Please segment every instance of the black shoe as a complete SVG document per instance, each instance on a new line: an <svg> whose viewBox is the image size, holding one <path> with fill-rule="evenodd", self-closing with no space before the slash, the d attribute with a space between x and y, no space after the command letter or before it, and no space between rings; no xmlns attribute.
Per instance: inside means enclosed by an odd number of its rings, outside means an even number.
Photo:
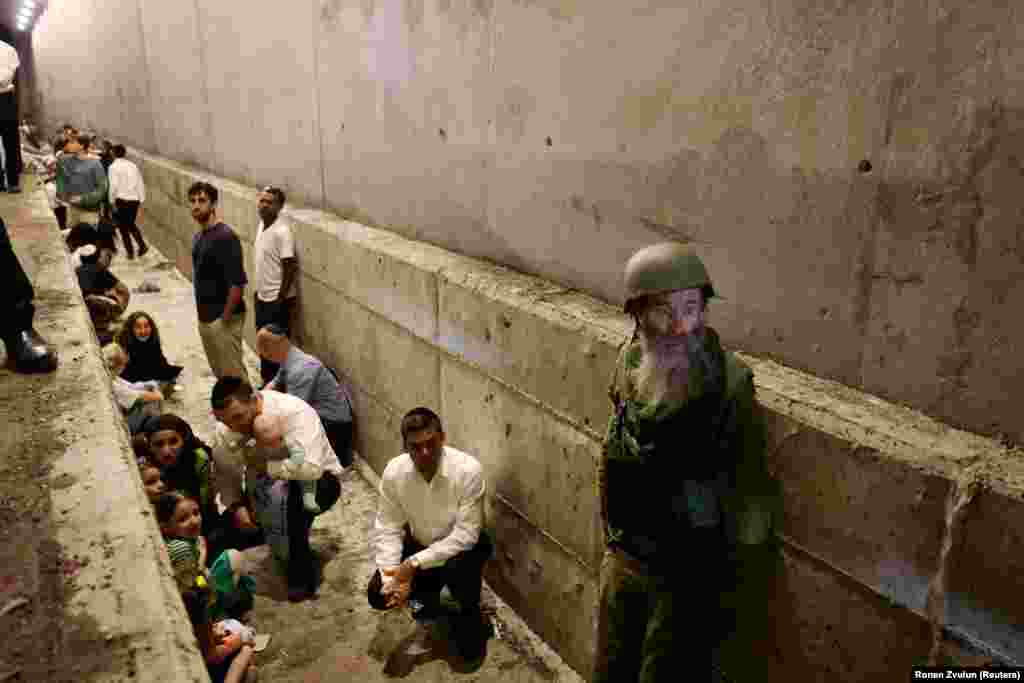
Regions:
<svg viewBox="0 0 1024 683"><path fill-rule="evenodd" d="M140 258L146 254L149 250L149 249L148 245L144 244L143 244L139 247L138 254Z"/></svg>
<svg viewBox="0 0 1024 683"><path fill-rule="evenodd" d="M490 633L490 626L480 612L459 615L454 620L455 642L459 655L465 660L470 662L482 659L486 654L486 646Z"/></svg>
<svg viewBox="0 0 1024 683"><path fill-rule="evenodd" d="M54 371L57 367L58 363L57 355L35 331L30 329L19 333L7 342L7 349L8 365L18 372L25 373L46 373Z"/></svg>
<svg viewBox="0 0 1024 683"><path fill-rule="evenodd" d="M21 191L20 186L16 185L15 185L6 190L10 193L20 193Z"/></svg>
<svg viewBox="0 0 1024 683"><path fill-rule="evenodd" d="M315 598L316 595L314 590L307 586L308 587L288 587L288 600L291 602L300 602L309 599Z"/></svg>

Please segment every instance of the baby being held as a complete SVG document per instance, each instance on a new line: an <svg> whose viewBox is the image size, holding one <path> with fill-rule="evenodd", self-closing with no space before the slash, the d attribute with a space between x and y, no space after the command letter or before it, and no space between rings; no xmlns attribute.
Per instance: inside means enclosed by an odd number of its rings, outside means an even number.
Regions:
<svg viewBox="0 0 1024 683"><path fill-rule="evenodd" d="M288 439L286 435L282 419L261 414L256 417L253 422L253 435L258 445L265 448L287 449L291 461L297 465L301 465L305 460L303 446L299 442ZM316 493L317 481L299 481L302 491L302 500L305 510L313 515L318 514L322 511L316 501Z"/></svg>

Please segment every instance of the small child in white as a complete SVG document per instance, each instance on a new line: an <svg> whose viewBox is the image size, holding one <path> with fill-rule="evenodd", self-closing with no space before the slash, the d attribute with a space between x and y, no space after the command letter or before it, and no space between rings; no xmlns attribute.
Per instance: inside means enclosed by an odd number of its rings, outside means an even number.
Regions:
<svg viewBox="0 0 1024 683"><path fill-rule="evenodd" d="M145 382L131 383L120 376L129 361L125 351L115 344L110 344L103 349L106 362L112 377L112 388L114 396L124 415L132 436L138 432L145 417L152 415L161 415L163 395L159 390L159 382Z"/></svg>
<svg viewBox="0 0 1024 683"><path fill-rule="evenodd" d="M293 464L300 465L305 461L305 452L301 443L286 438L283 422L280 418L271 417L261 414L253 420L253 436L259 446L278 449L285 448ZM303 506L307 512L316 515L322 511L316 501L317 481L304 480L299 481L302 491L302 498Z"/></svg>

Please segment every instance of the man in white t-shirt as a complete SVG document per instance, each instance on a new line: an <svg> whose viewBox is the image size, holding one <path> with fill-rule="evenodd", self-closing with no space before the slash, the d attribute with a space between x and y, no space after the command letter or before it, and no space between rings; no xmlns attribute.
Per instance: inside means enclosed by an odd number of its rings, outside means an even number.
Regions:
<svg viewBox="0 0 1024 683"><path fill-rule="evenodd" d="M255 391L246 381L230 375L219 379L213 387L211 402L218 424L213 451L216 485L221 501L236 516L231 522L236 528L252 528L254 521L249 516L246 502L250 504L274 556L287 563L288 600L299 601L314 595L316 590L316 570L308 536L315 516L303 506L301 481L316 481L315 502L321 514L333 506L340 496L342 468L314 409L301 399L277 391ZM254 441L254 422L261 416L282 424L284 448L272 448Z"/></svg>
<svg viewBox="0 0 1024 683"><path fill-rule="evenodd" d="M279 215L285 203L285 193L275 186L267 186L259 194L257 208L260 216L254 248L254 300L255 322L257 331L268 324L276 324L290 337L292 317L296 300L297 263L291 225ZM277 373L280 365L261 357L260 366L261 377L264 384L270 382Z"/></svg>

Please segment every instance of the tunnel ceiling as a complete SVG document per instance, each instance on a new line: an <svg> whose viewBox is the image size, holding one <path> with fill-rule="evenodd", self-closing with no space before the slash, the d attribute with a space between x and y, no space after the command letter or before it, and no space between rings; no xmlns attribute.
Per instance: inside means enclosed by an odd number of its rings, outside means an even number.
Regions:
<svg viewBox="0 0 1024 683"><path fill-rule="evenodd" d="M22 0L0 0L0 26L3 30L2 32L17 38L19 33L16 30L16 20L18 9L22 4ZM47 5L46 0L35 0L35 16L39 15Z"/></svg>

